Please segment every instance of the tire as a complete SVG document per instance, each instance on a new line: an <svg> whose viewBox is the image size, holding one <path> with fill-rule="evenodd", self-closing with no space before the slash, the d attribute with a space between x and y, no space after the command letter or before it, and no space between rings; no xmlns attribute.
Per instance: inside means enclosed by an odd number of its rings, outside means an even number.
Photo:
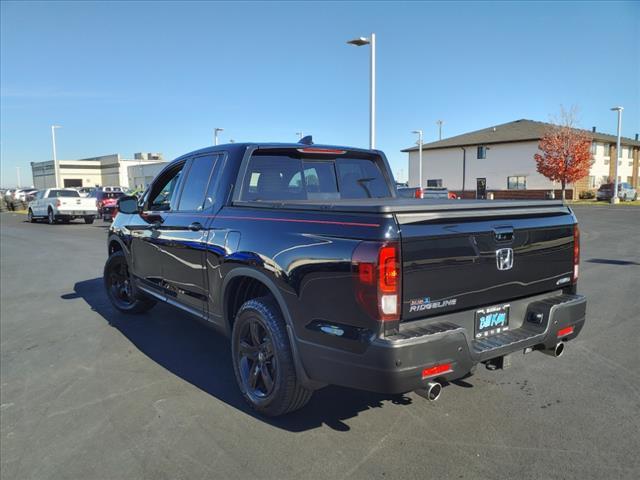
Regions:
<svg viewBox="0 0 640 480"><path fill-rule="evenodd" d="M29 209L28 212L27 217L29 222L32 223L36 223L36 220L34 216L33 215L32 209Z"/></svg>
<svg viewBox="0 0 640 480"><path fill-rule="evenodd" d="M234 371L238 385L245 399L253 409L262 414L272 417L279 416L300 409L309 401L313 392L303 387L297 377L285 322L277 305L271 297L263 297L245 302L238 311L233 327L232 340L232 350Z"/></svg>
<svg viewBox="0 0 640 480"><path fill-rule="evenodd" d="M124 313L135 314L146 312L154 306L156 302L137 291L130 277L128 265L124 252L120 250L113 253L108 259L104 268L103 279L107 295L113 306L118 310Z"/></svg>
<svg viewBox="0 0 640 480"><path fill-rule="evenodd" d="M50 225L52 225L56 223L56 218L54 213L52 209L49 209L48 212L47 216L47 220Z"/></svg>
<svg viewBox="0 0 640 480"><path fill-rule="evenodd" d="M93 224L94 222L94 217L92 216L85 216L84 219L85 224Z"/></svg>

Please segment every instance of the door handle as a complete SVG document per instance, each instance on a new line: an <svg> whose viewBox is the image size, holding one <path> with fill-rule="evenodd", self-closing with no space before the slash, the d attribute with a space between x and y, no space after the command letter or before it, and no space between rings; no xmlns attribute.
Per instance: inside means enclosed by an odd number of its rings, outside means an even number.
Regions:
<svg viewBox="0 0 640 480"><path fill-rule="evenodd" d="M190 224L188 228L191 231L199 231L203 229L203 227L201 223L197 222L194 222Z"/></svg>

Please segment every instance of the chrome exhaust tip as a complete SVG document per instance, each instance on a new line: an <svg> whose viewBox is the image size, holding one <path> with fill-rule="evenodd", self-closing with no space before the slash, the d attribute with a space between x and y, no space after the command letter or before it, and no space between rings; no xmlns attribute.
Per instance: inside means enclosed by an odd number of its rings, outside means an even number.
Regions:
<svg viewBox="0 0 640 480"><path fill-rule="evenodd" d="M564 352L565 348L565 346L564 342L558 342L554 347L541 349L541 351L546 354L557 358L562 356Z"/></svg>
<svg viewBox="0 0 640 480"><path fill-rule="evenodd" d="M437 382L429 382L426 387L426 396L427 400L432 401L437 401L440 396L442 392L442 385Z"/></svg>
<svg viewBox="0 0 640 480"><path fill-rule="evenodd" d="M440 396L443 388L441 383L437 382L428 382L424 388L419 388L414 392L422 397L434 403Z"/></svg>

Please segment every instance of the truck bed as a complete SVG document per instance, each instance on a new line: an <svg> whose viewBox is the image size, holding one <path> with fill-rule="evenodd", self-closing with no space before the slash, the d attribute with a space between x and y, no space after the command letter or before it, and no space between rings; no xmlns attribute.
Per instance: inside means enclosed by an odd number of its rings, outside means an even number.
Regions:
<svg viewBox="0 0 640 480"><path fill-rule="evenodd" d="M421 214L428 213L445 216L458 215L462 216L466 213L476 216L482 211L492 213L499 211L510 214L563 213L569 213L569 208L561 201L539 200L461 200L439 199L416 199L400 198L386 199L373 198L369 199L349 199L329 201L325 200L258 201L248 202L236 201L232 204L238 206L258 208L341 212L346 213L376 213Z"/></svg>

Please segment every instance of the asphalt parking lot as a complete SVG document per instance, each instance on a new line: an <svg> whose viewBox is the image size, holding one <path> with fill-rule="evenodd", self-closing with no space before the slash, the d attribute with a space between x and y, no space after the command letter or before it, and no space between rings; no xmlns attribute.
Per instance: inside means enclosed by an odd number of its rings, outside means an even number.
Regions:
<svg viewBox="0 0 640 480"><path fill-rule="evenodd" d="M413 393L392 397L330 386L318 392L306 408L282 419L266 420L249 412L236 388L226 341L206 326L169 306L158 306L143 316L127 317L112 309L103 293L101 275L106 255L106 223L50 225L25 223L25 215L1 213L0 377L0 471L5 479L228 478L492 478L640 478L640 214L640 208L577 207L582 233L581 292L588 296L588 321L579 339L569 344L564 356L558 360L538 353L513 356L512 368L494 373L480 368L475 376L446 388L438 403L430 403Z"/></svg>

